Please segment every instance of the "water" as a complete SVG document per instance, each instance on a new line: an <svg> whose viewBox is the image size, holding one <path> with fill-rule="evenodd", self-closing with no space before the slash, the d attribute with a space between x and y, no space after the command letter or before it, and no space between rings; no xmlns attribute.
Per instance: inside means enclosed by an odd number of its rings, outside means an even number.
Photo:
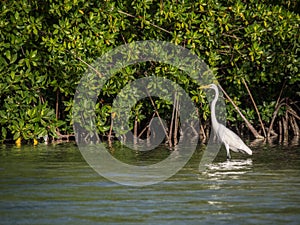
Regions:
<svg viewBox="0 0 300 225"><path fill-rule="evenodd" d="M35 224L39 225L50 224L157 224L275 224L299 224L300 218L300 146L279 146L259 145L253 147L254 155L250 157L238 154L232 154L233 160L227 163L224 149L210 166L206 172L199 174L198 165L201 158L203 147L199 147L190 161L180 172L166 181L155 185L142 187L129 187L116 184L100 176L89 167L74 144L57 145L23 146L19 149L13 146L0 146L0 224ZM138 155L134 153L126 153L124 149L116 147L116 156L132 162L143 161L148 163L154 160L153 157L165 157L169 150L162 148L153 153Z"/></svg>

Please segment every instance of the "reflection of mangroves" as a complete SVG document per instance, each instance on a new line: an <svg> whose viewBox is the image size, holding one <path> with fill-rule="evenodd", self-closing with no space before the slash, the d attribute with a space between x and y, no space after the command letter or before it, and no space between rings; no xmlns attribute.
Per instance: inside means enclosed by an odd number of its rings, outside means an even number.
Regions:
<svg viewBox="0 0 300 225"><path fill-rule="evenodd" d="M13 1L2 1L0 7L1 35L0 48L2 53L0 59L0 141L20 141L32 143L34 139L41 140L47 135L52 139L74 134L72 114L74 93L79 80L87 69L91 69L91 77L95 71L88 67L97 58L120 45L140 40L157 40L169 42L185 47L204 60L216 75L221 85L240 111L260 136L271 138L277 136L284 141L299 136L299 108L296 103L299 96L299 62L297 50L299 34L299 2L289 1L275 5L274 1L264 0L259 3L250 2L245 4L231 0L227 1L210 1L205 3L187 1L183 4L164 1L155 2L149 1L132 6L132 2L126 1L121 6L112 1L103 3L102 1L57 1L51 4L41 4L35 0L29 4ZM95 105L98 135L105 140L114 139L115 135L112 128L111 107L114 98L125 85L141 77L153 75L170 79L180 85L190 95L198 109L200 124L199 132L203 140L208 137L210 128L208 102L194 81L199 71L190 74L193 79L179 69L167 64L148 62L129 66L118 71L104 86ZM153 116L153 105L149 99L141 102L133 111L129 126L137 136L147 135L147 127ZM159 99L153 99L161 118L165 118L174 135L180 133L180 128L176 129L176 109ZM249 132L243 119L232 104L226 104L228 125L241 135L247 135Z"/></svg>
<svg viewBox="0 0 300 225"><path fill-rule="evenodd" d="M22 139L20 136L16 141L15 139L15 144L17 147L21 147L22 143ZM39 144L39 141L38 140L34 138L32 144L35 146Z"/></svg>

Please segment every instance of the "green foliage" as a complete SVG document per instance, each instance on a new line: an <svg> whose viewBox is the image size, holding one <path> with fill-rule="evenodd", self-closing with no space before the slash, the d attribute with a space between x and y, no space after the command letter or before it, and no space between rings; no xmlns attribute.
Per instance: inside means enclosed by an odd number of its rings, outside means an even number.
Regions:
<svg viewBox="0 0 300 225"><path fill-rule="evenodd" d="M258 125L257 119L242 80L246 80L261 113L265 123L269 123L281 88L284 83L288 86L283 93L282 97L294 100L299 89L300 74L299 43L299 30L300 18L296 1L263 1L251 0L246 3L240 0L161 1L145 0L122 1L46 0L21 0L17 1L2 1L0 5L0 65L0 139L30 139L49 134L55 138L58 130L64 133L73 133L72 110L74 92L81 77L87 68L85 63L91 63L98 57L117 46L139 40L164 40L188 48L203 59L215 71L220 83L231 96L235 96L235 101L252 123ZM100 134L105 135L109 131L111 112L111 106L113 99L126 84L147 74L153 74L173 80L182 86L200 109L201 119L207 120L209 111L204 95L193 80L179 70L170 66L157 63L145 63L125 68L117 73L104 87L99 95L99 103L96 104L97 128ZM132 118L138 117L138 123L147 123L153 112L153 108L148 99L133 107ZM164 102L157 100L157 106L163 116L168 116L172 107ZM228 105L228 120L236 124L239 119L231 105Z"/></svg>

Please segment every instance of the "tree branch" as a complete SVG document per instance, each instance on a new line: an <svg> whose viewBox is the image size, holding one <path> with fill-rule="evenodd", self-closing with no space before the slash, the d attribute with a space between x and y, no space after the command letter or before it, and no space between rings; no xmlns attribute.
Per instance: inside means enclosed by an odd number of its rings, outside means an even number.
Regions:
<svg viewBox="0 0 300 225"><path fill-rule="evenodd" d="M239 109L238 107L228 95L220 85L219 86L220 88L226 97L231 103L242 118L245 122L249 129L251 131L255 138L260 139L264 139L264 137L260 135L252 125L246 118Z"/></svg>

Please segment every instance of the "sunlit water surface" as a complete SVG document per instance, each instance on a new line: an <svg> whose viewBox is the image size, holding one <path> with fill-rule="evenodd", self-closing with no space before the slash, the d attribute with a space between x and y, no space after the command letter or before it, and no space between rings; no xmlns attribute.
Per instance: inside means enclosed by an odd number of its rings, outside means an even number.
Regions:
<svg viewBox="0 0 300 225"><path fill-rule="evenodd" d="M198 167L204 147L199 147L188 164L174 176L164 182L154 185L142 187L129 187L120 185L105 179L92 170L83 159L78 149L73 143L57 145L22 146L20 149L13 146L0 146L0 224L35 224L39 225L50 224L142 224L266 224L300 224L300 146L282 146L258 145L253 147L254 155L250 157L244 155L234 154L232 161L226 161L224 148L215 160L203 174L198 171ZM168 150L162 147L153 153L138 154L117 146L114 150L117 157L129 162L143 161L151 164L155 158L164 157L169 154Z"/></svg>

